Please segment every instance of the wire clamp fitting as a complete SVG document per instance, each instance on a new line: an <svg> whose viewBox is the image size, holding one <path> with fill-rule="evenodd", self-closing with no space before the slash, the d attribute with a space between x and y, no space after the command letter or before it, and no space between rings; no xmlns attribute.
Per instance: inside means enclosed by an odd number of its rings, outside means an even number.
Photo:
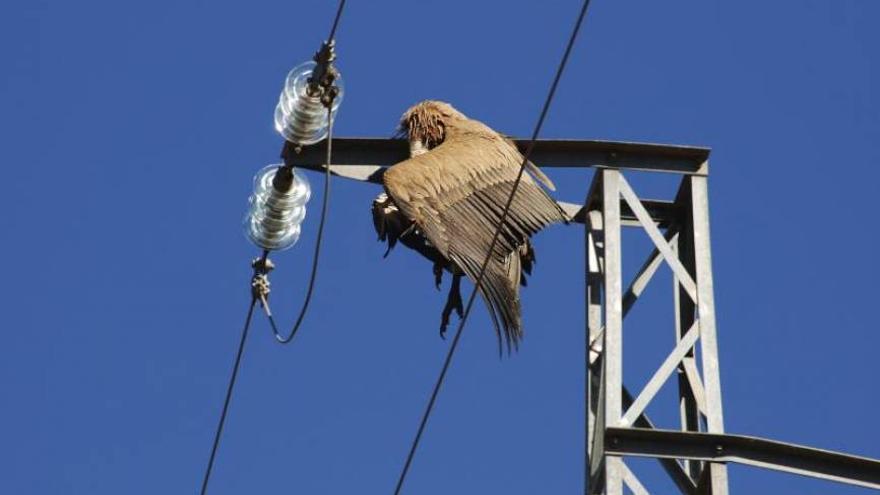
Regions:
<svg viewBox="0 0 880 495"><path fill-rule="evenodd" d="M327 108L331 108L333 101L339 93L340 88L334 84L340 76L339 70L332 64L336 60L335 46L335 40L323 42L321 47L314 55L313 60L316 64L309 80L308 95L319 97L322 104Z"/></svg>
<svg viewBox="0 0 880 495"><path fill-rule="evenodd" d="M253 298L259 300L263 308L269 313L268 296L271 291L268 276L269 272L274 269L274 265L271 260L266 257L258 257L253 260L251 264L254 270L254 274L251 283L251 289Z"/></svg>

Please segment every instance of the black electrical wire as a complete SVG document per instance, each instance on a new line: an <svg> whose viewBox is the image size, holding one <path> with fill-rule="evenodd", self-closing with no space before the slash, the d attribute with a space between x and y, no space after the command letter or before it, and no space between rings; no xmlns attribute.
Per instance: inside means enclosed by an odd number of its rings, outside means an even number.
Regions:
<svg viewBox="0 0 880 495"><path fill-rule="evenodd" d="M329 204L331 176L330 167L332 160L333 116L331 109L332 103L327 106L328 114L328 126L327 149L322 205L311 269L311 273L303 305L291 331L286 337L281 335L278 329L273 315L269 308L268 303L264 303L264 309L275 337L279 343L286 344L292 341L301 326L308 309L314 289L322 243L325 222Z"/></svg>
<svg viewBox="0 0 880 495"><path fill-rule="evenodd" d="M432 392L394 491L394 495L399 495L413 459L419 443L454 354L481 284L487 267L514 198L553 98L591 0L585 0L551 86L525 154L516 179L509 197L506 203L486 256L476 281L474 289L471 293L462 318L459 323L456 333L451 343L442 368Z"/></svg>
<svg viewBox="0 0 880 495"><path fill-rule="evenodd" d="M254 308L258 300L257 297L253 296L250 303L242 333L231 376L229 381L221 414L215 434L211 452L202 483L200 494L205 495L215 459L230 403L242 356L253 315ZM263 258L265 262L265 252Z"/></svg>
<svg viewBox="0 0 880 495"><path fill-rule="evenodd" d="M346 2L346 0L340 0L332 27L329 35L326 41L330 41L334 40L336 31Z"/></svg>

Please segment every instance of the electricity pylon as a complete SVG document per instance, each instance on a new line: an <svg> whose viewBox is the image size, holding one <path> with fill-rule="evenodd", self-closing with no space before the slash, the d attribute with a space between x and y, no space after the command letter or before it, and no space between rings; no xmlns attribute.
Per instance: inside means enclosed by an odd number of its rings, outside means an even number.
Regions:
<svg viewBox="0 0 880 495"><path fill-rule="evenodd" d="M727 463L733 462L880 489L880 464L877 460L754 437L725 434L718 356L707 189L710 150L705 148L605 141L538 140L530 159L543 167L596 168L584 205L561 203L574 222L585 224L586 296L587 464L585 468L589 494L623 495L625 488L637 495L650 493L624 461L628 457L650 457L658 460L682 494L728 494ZM634 396L623 383L624 350L622 340L624 319L663 262L672 269L676 330L666 357L643 388ZM384 167L409 158L406 141L376 138L334 138L332 174L356 180L380 183ZM622 278L622 228L644 228L655 247L625 290ZM662 172L680 177L676 197L660 200L640 198L626 178L631 171ZM676 430L659 429L645 413L658 391L675 374L680 423ZM326 143L297 150L289 144L282 153L286 162L296 167L323 171ZM522 150L528 141L516 141Z"/></svg>

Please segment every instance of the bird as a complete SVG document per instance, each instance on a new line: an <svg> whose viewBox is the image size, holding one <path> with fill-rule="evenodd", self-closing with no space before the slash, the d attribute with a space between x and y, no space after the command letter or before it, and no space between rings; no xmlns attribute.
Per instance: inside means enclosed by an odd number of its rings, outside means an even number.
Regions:
<svg viewBox="0 0 880 495"><path fill-rule="evenodd" d="M452 283L441 318L440 335L444 337L453 309L461 319L463 311L460 290L461 277L465 276L475 284L491 247L492 240L524 160L513 141L481 122L469 118L445 101L425 100L409 108L401 117L397 133L409 142L410 157L386 169L383 176L384 191L373 201L372 210L374 225L380 241L387 242L386 258L398 241L432 262L435 285L440 288L444 271L452 274ZM553 182L533 163L528 162L478 289L488 309L500 349L502 335L508 351L517 349L523 336L519 287L526 284L526 275L530 275L536 258L530 237L550 224L569 221L566 214L544 188L555 190Z"/></svg>

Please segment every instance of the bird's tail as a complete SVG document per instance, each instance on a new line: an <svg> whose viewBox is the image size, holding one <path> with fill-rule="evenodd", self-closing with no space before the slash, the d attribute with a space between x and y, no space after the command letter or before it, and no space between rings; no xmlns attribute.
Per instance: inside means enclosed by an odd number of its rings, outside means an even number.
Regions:
<svg viewBox="0 0 880 495"><path fill-rule="evenodd" d="M519 271L519 260L504 264L493 261L487 267L481 286L480 293L487 307L499 340L499 353L502 349L501 338L503 334L506 350L516 349L524 334L521 319L521 307L519 295L519 275L513 276L509 270L515 269ZM518 258L515 252L507 259ZM471 280L475 280L478 273L475 273Z"/></svg>
<svg viewBox="0 0 880 495"><path fill-rule="evenodd" d="M521 304L519 294L520 284L524 285L525 275L531 272L534 256L530 243L524 243L506 257L503 261L493 257L486 268L480 289L480 294L485 303L491 318L499 343L499 353L504 346L509 352L516 349L524 334L521 319ZM476 282L481 267L462 259L456 262L472 282ZM501 341L503 335L504 345Z"/></svg>

